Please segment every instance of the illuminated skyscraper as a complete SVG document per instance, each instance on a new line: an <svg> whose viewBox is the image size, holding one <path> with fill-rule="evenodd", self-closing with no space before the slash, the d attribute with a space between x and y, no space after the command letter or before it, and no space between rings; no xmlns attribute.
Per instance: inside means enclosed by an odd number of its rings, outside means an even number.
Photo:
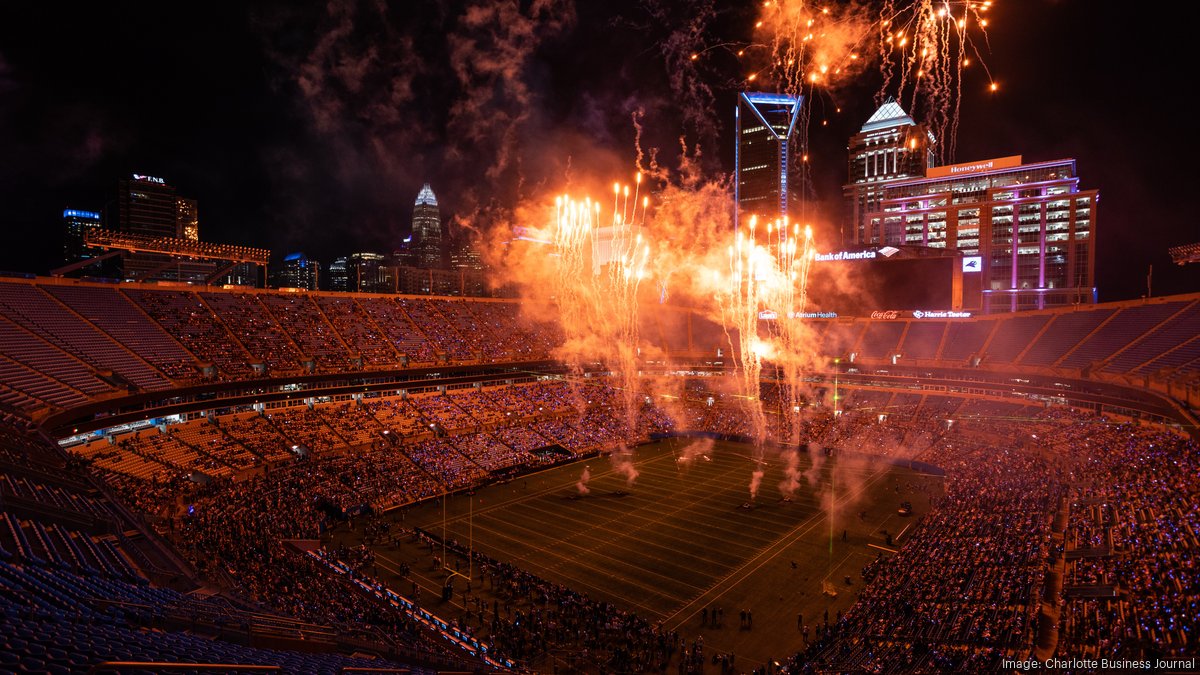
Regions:
<svg viewBox="0 0 1200 675"><path fill-rule="evenodd" d="M296 252L285 256L282 265L274 271L274 286L281 288L298 288L310 290L315 290L319 289L320 266L317 261L309 260L303 252Z"/></svg>
<svg viewBox="0 0 1200 675"><path fill-rule="evenodd" d="M131 178L119 180L114 212L105 214L108 221L108 227L124 233L156 237L180 238L177 212L178 208L176 190L162 178L134 173Z"/></svg>
<svg viewBox="0 0 1200 675"><path fill-rule="evenodd" d="M741 221L755 214L761 220L770 221L787 216L794 199L792 193L794 189L789 180L789 159L790 145L795 133L802 99L788 95L754 92L743 92L739 94L735 117L736 143L735 166L735 225L740 226Z"/></svg>
<svg viewBox="0 0 1200 675"><path fill-rule="evenodd" d="M166 183L164 178L134 173L131 178L119 180L116 198L106 208L105 215L106 227L125 233L156 237L199 240L198 204L196 200L178 196L175 187Z"/></svg>
<svg viewBox="0 0 1200 675"><path fill-rule="evenodd" d="M443 252L439 209L437 199L427 182L419 192L415 203L412 224L412 233L411 252L414 266L422 268L435 269L443 267Z"/></svg>
<svg viewBox="0 0 1200 675"><path fill-rule="evenodd" d="M101 227L101 215L96 212L73 209L65 209L63 213L64 235L64 262L71 263L93 257L84 245L84 238L87 232Z"/></svg>
<svg viewBox="0 0 1200 675"><path fill-rule="evenodd" d="M849 207L849 231L842 234L843 243L847 245L894 244L903 243L903 231L883 232L880 221L869 222L867 214L878 211L885 185L901 180L924 176L928 168L935 165L935 138L924 126L916 122L890 97L867 121L858 133L850 139L848 149L848 181L843 190Z"/></svg>
<svg viewBox="0 0 1200 675"><path fill-rule="evenodd" d="M371 252L360 252L351 254L346 268L348 283L351 291L379 293L393 292L392 274L386 264L386 257L382 254Z"/></svg>
<svg viewBox="0 0 1200 675"><path fill-rule="evenodd" d="M179 233L179 237L191 241L199 241L199 228L198 205L196 200L183 197L176 197L176 205L177 229Z"/></svg>
<svg viewBox="0 0 1200 675"><path fill-rule="evenodd" d="M349 277L348 262L347 257L339 257L329 264L328 269L328 289L334 291L344 291L356 290L351 288Z"/></svg>

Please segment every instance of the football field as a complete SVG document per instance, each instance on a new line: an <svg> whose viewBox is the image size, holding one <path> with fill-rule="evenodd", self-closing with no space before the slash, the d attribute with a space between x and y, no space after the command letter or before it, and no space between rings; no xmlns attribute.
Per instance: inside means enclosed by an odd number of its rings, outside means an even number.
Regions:
<svg viewBox="0 0 1200 675"><path fill-rule="evenodd" d="M780 659L804 646L797 615L814 629L828 611L830 621L851 605L862 584L861 569L878 555L899 546L942 487L941 479L881 462L799 453L799 485L790 501L781 499L786 465L777 452L767 455L755 500L749 491L757 464L750 445L720 441L700 447L701 454L681 460L693 439L674 439L635 449L636 480L630 485L604 457L558 467L409 510L405 521L558 583L641 614L691 639L703 633L706 647L738 654L739 665ZM442 577L417 564L419 581L434 595ZM720 627L702 626L701 612L720 607L725 619ZM753 629L740 629L738 613L745 608L754 613ZM901 501L911 501L915 514L905 517L896 512ZM586 467L590 477L583 492L578 484ZM378 552L385 564L390 553Z"/></svg>

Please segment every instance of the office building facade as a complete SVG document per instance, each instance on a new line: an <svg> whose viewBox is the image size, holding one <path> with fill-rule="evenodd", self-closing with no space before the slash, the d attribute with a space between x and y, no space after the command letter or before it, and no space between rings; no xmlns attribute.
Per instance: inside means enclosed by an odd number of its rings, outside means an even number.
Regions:
<svg viewBox="0 0 1200 675"><path fill-rule="evenodd" d="M347 257L339 257L329 264L328 269L328 290L346 292L352 290L349 279L349 263Z"/></svg>
<svg viewBox="0 0 1200 675"><path fill-rule="evenodd" d="M384 255L372 252L361 252L350 255L346 268L349 288L352 291L378 293L389 293L395 291L394 277Z"/></svg>
<svg viewBox="0 0 1200 675"><path fill-rule="evenodd" d="M925 177L890 182L885 186L877 208L865 214L865 236L885 244L926 246L956 250L964 255L964 271L979 271L983 312L1007 312L1097 302L1094 271L1098 191L1081 189L1074 159L1025 164L1020 155L926 169Z"/></svg>
<svg viewBox="0 0 1200 675"><path fill-rule="evenodd" d="M163 178L134 173L130 178L119 180L116 198L110 205L112 212L106 213L107 227L124 233L155 237L181 238L178 215L178 201L175 187L167 184Z"/></svg>
<svg viewBox="0 0 1200 675"><path fill-rule="evenodd" d="M280 266L274 272L274 285L279 288L295 288L311 290L318 290L320 280L320 266L318 262L310 259L302 252L287 254Z"/></svg>
<svg viewBox="0 0 1200 675"><path fill-rule="evenodd" d="M889 98L873 114L848 143L848 181L843 188L848 208L846 227L842 233L842 245L873 245L899 242L898 232L890 237L868 227L868 214L878 212L885 186L895 182L924 176L927 170L935 165L935 137L926 127L914 121L897 102Z"/></svg>
<svg viewBox="0 0 1200 675"><path fill-rule="evenodd" d="M64 209L63 215L64 241L63 262L72 263L94 257L84 244L84 240L87 233L100 228L102 223L101 214L97 212L74 209Z"/></svg>
<svg viewBox="0 0 1200 675"><path fill-rule="evenodd" d="M756 92L740 92L735 113L736 145L735 150L735 226L741 228L753 216L764 222L787 218L796 201L793 193L798 186L791 179L791 147L796 133L802 99L787 95Z"/></svg>
<svg viewBox="0 0 1200 675"><path fill-rule="evenodd" d="M199 241L199 220L197 200L178 195L175 187L167 183L164 178L135 173L129 178L118 181L116 198L110 201L104 213L105 228L125 233L153 237L161 237Z"/></svg>

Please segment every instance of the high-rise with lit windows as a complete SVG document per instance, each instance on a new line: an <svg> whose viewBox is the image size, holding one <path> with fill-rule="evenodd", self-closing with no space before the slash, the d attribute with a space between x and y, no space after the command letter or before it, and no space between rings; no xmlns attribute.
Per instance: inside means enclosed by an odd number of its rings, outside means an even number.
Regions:
<svg viewBox="0 0 1200 675"><path fill-rule="evenodd" d="M199 221L197 200L178 195L175 187L168 184L164 178L135 173L129 178L119 180L115 198L111 200L104 214L106 228L132 234L199 241Z"/></svg>
<svg viewBox="0 0 1200 675"><path fill-rule="evenodd" d="M924 176L927 169L935 165L935 138L924 125L918 124L894 99L888 98L872 115L848 144L848 181L843 188L848 207L847 229L842 232L843 244L867 245L872 244L897 243L899 238L895 232L891 237L869 226L868 214L878 211L885 186L898 181Z"/></svg>
<svg viewBox="0 0 1200 675"><path fill-rule="evenodd" d="M180 238L191 241L199 241L199 228L198 205L196 200L183 197L176 197L176 206L177 229Z"/></svg>
<svg viewBox="0 0 1200 675"><path fill-rule="evenodd" d="M796 132L802 98L780 94L753 92L739 93L735 117L736 146L735 159L735 224L739 227L753 215L761 221L771 221L788 217L795 200L794 191L797 186L790 180L791 146Z"/></svg>
<svg viewBox="0 0 1200 675"><path fill-rule="evenodd" d="M926 176L886 184L877 208L867 213L864 241L946 248L964 253L964 272L979 274L984 312L1006 312L1096 302L1094 270L1098 191L1081 189L1074 158L1025 164L1019 155L926 169Z"/></svg>
<svg viewBox="0 0 1200 675"><path fill-rule="evenodd" d="M63 262L72 263L94 257L85 245L85 238L88 232L98 230L101 226L101 214L97 212L75 209L64 209L63 214L64 237Z"/></svg>
<svg viewBox="0 0 1200 675"><path fill-rule="evenodd" d="M429 269L439 269L443 267L443 245L439 207L437 199L429 184L425 182L415 201L412 224L411 251L414 266Z"/></svg>
<svg viewBox="0 0 1200 675"><path fill-rule="evenodd" d="M274 285L279 288L294 288L312 290L318 290L320 283L320 265L318 261L311 260L302 252L297 252L286 255L280 266L274 270L273 277Z"/></svg>

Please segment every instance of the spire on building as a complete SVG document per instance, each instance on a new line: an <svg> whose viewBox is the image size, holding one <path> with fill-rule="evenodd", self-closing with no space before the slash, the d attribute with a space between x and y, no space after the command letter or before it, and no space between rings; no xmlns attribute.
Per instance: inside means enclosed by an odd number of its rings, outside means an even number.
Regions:
<svg viewBox="0 0 1200 675"><path fill-rule="evenodd" d="M429 183L425 183L419 193L415 202L416 206L424 205L437 206L438 204L437 199L430 186Z"/></svg>
<svg viewBox="0 0 1200 675"><path fill-rule="evenodd" d="M861 132L867 132L883 128L901 126L910 126L916 123L908 114L892 97L888 97L862 127Z"/></svg>

